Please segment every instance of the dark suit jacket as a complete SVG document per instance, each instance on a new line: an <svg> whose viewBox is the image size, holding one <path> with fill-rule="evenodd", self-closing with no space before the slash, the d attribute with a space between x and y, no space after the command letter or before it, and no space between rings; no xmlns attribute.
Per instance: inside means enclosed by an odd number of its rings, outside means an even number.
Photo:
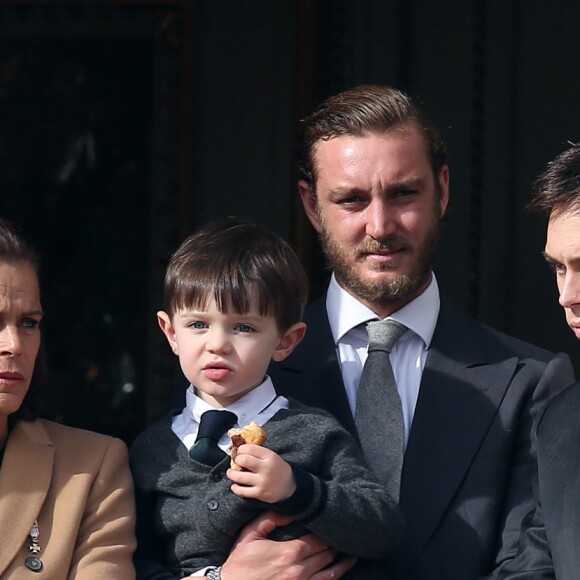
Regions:
<svg viewBox="0 0 580 580"><path fill-rule="evenodd" d="M400 502L406 526L403 543L389 563L390 577L396 580L471 580L489 572L516 552L522 518L533 508L533 485L537 477L535 454L532 443L533 424L545 402L554 394L573 382L573 372L567 355L556 355L497 332L458 313L443 302L424 371L403 467ZM343 384L325 308L325 299L321 298L308 308L305 317L308 328L305 339L288 359L271 367L269 371L278 392L332 412L350 432L356 432Z"/></svg>
<svg viewBox="0 0 580 580"><path fill-rule="evenodd" d="M576 580L580 575L580 383L576 383L556 397L548 406L538 427L538 439L539 501L535 512L530 513L525 522L520 549L516 558L506 566L500 578L505 579L547 580L556 578L560 580Z"/></svg>

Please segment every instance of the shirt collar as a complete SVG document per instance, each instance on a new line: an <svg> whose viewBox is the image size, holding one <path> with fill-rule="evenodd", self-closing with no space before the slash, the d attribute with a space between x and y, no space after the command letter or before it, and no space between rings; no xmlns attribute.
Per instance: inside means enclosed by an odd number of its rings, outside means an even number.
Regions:
<svg viewBox="0 0 580 580"><path fill-rule="evenodd" d="M370 309L341 287L333 274L327 292L326 305L329 321L335 345L349 332L358 326L372 319L376 319L377 315ZM423 340L425 347L429 348L435 329L440 307L440 296L435 274L432 273L431 282L424 292L389 317L405 325Z"/></svg>
<svg viewBox="0 0 580 580"><path fill-rule="evenodd" d="M238 418L238 425L245 425L250 422L276 399L276 393L272 382L269 376L266 376L265 380L257 387L226 408L224 408L236 414ZM193 386L190 385L186 393L186 405L191 417L199 424L201 416L205 411L216 409L196 395Z"/></svg>

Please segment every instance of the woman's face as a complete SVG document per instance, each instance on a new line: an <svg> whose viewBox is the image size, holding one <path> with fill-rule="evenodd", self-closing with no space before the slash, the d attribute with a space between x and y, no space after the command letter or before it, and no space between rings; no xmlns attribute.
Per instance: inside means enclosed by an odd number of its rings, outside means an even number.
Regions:
<svg viewBox="0 0 580 580"><path fill-rule="evenodd" d="M19 409L30 385L41 340L39 325L42 315L37 274L29 264L13 264L0 263L0 419L9 415Z"/></svg>

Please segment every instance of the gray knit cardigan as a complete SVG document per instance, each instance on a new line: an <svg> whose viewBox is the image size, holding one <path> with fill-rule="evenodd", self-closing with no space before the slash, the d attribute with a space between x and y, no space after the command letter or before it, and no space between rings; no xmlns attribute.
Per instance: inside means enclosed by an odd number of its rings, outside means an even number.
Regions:
<svg viewBox="0 0 580 580"><path fill-rule="evenodd" d="M231 481L224 475L230 463L228 457L212 468L191 460L185 447L171 429L172 413L141 433L131 449L130 459L136 487L138 548L135 558L138 580L172 580L183 577L206 566L222 564L226 559L242 527L264 511L274 509L292 516L296 523L280 531L278 539L288 539L311 531L339 551L355 555L362 559L346 579L386 579L384 559L393 551L403 531L398 508L366 466L357 442L335 419L324 411L307 407L292 400L289 409L280 410L264 425L268 438L266 446L274 450L292 466L298 488L291 498L275 505L239 497L230 490Z"/></svg>

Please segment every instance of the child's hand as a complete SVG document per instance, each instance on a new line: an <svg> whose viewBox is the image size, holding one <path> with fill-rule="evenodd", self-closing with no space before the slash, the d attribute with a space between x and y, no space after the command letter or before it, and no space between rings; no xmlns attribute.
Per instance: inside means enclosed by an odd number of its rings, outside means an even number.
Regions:
<svg viewBox="0 0 580 580"><path fill-rule="evenodd" d="M288 498L294 493L296 486L290 465L273 451L265 447L249 444L244 444L238 448L238 452L236 456L236 463L247 471L237 471L230 468L227 472L227 476L233 483L231 487L233 493L241 497L258 499L268 503L274 503Z"/></svg>

